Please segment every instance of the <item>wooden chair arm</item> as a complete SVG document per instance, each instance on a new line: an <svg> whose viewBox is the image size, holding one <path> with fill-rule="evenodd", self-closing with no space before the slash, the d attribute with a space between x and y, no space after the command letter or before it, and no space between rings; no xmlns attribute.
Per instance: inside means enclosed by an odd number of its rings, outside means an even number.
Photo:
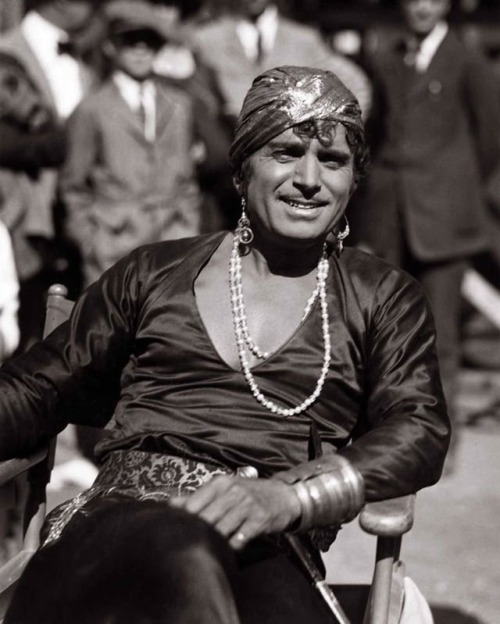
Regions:
<svg viewBox="0 0 500 624"><path fill-rule="evenodd" d="M0 578L0 594L2 593L11 586L15 585L19 579L30 558L34 554L34 550L22 550L4 565L2 569L2 575ZM0 608L0 615L4 615L3 614Z"/></svg>
<svg viewBox="0 0 500 624"><path fill-rule="evenodd" d="M26 471L30 468L38 464L48 456L49 449L46 447L35 452L25 458L16 458L0 462L0 485L4 484Z"/></svg>
<svg viewBox="0 0 500 624"><path fill-rule="evenodd" d="M359 524L364 531L370 534L381 537L398 537L409 531L413 525L414 518L415 494L409 495L387 500L368 503L364 506L359 516Z"/></svg>
<svg viewBox="0 0 500 624"><path fill-rule="evenodd" d="M68 319L74 304L74 302L67 299L68 291L65 286L58 284L54 284L49 288L47 300L45 322L43 334L44 338L48 335L62 323Z"/></svg>

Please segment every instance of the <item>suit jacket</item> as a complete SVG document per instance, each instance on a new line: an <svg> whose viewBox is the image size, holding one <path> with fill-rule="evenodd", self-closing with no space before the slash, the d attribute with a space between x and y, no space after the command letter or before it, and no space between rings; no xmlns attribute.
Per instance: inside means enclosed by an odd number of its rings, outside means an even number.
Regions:
<svg viewBox="0 0 500 624"><path fill-rule="evenodd" d="M191 100L187 95L172 87L157 82L156 109L156 139L152 142L146 141L139 117L125 102L111 79L81 103L68 121L68 154L66 164L61 175L61 190L68 210L67 225L68 234L81 249L87 283L91 282L119 259L141 244L199 234L199 192L190 151L193 140L193 124Z"/></svg>
<svg viewBox="0 0 500 624"><path fill-rule="evenodd" d="M383 98L380 116L377 120L382 133L367 186L367 198L361 226L364 231L360 236L383 255L395 244L399 245L393 224L402 215L403 234L413 255L422 261L435 262L474 254L488 246L488 220L485 192L487 179L494 170L499 158L500 116L497 82L485 60L463 44L454 33L449 31L436 53L427 71L420 74L404 63L404 46L398 44L376 58L374 64L375 84L380 88Z"/></svg>
<svg viewBox="0 0 500 624"><path fill-rule="evenodd" d="M295 65L317 67L333 71L352 91L359 101L364 112L368 111L371 100L371 86L365 73L352 61L329 50L316 31L280 16L274 46L259 64L247 58L237 34L237 20L232 17L225 17L210 25L202 27L192 33L192 43L206 65L212 68L218 77L222 93L226 101L227 113L237 118L245 96L254 78L265 70L284 65Z"/></svg>

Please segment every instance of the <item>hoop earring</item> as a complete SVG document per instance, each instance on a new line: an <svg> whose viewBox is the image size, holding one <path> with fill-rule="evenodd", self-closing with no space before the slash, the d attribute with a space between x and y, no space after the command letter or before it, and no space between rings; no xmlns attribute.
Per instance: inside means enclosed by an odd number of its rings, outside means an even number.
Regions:
<svg viewBox="0 0 500 624"><path fill-rule="evenodd" d="M246 200L243 196L241 199L241 208L242 212L237 224L236 234L240 243L244 245L248 245L254 240L254 235L250 225L250 221L247 216L245 211L246 205Z"/></svg>
<svg viewBox="0 0 500 624"><path fill-rule="evenodd" d="M347 237L350 233L350 228L349 223L346 216L344 214L345 226L344 230L336 234L337 246L337 253L339 256L342 252L344 247L343 242Z"/></svg>

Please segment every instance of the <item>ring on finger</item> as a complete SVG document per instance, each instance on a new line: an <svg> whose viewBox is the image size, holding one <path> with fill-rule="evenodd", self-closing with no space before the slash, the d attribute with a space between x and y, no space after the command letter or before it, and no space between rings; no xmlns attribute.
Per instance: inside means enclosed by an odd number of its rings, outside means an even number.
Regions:
<svg viewBox="0 0 500 624"><path fill-rule="evenodd" d="M242 545L246 543L247 539L245 535L242 532L238 532L234 535L233 539Z"/></svg>

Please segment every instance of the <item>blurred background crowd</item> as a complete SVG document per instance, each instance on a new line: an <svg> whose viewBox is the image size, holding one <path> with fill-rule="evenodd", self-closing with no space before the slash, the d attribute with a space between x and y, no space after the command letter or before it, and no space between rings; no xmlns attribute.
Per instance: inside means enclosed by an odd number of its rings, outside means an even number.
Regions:
<svg viewBox="0 0 500 624"><path fill-rule="evenodd" d="M459 369L500 370L500 145L500 0L114 0L2 0L0 7L0 362L26 349L42 335L46 290L51 283L63 283L73 299L106 269L138 245L234 227L240 210L228 163L229 146L242 99L253 78L266 69L285 64L317 66L334 71L357 96L366 122L372 163L366 178L359 183L348 211L351 233L348 241L403 267L423 283L435 315L444 387L456 427L484 418L498 420L499 395L465 414L455 408ZM91 463L96 432L82 429L77 432L78 452ZM84 487L95 473L80 471L71 476ZM447 469L452 472L457 434Z"/></svg>

